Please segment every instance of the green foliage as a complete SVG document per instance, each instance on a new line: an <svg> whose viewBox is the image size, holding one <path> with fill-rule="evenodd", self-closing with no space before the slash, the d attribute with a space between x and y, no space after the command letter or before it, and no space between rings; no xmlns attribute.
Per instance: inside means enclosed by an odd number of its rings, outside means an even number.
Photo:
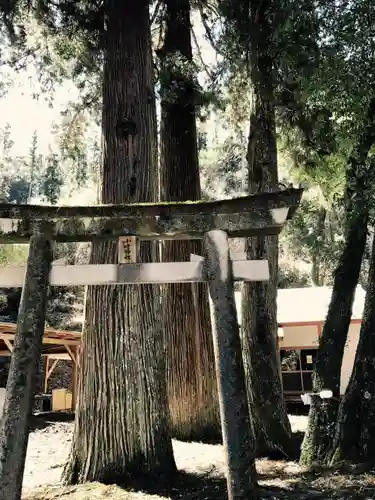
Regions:
<svg viewBox="0 0 375 500"><path fill-rule="evenodd" d="M56 126L54 131L58 141L59 150L57 152L50 150L49 155L42 155L39 151L37 133L33 134L28 156L22 157L14 157L12 153L13 144L10 127L6 126L0 133L3 144L2 153L0 157L0 193L3 199L13 203L26 203L37 199L52 204L57 203L61 196L63 190L70 192L83 188L92 182L96 182L101 156L101 148L97 138L87 127L87 118L81 115L74 120L63 122L61 126Z"/></svg>
<svg viewBox="0 0 375 500"><path fill-rule="evenodd" d="M104 15L102 2L90 2L86 1L72 2L68 0L56 3L49 0L37 0L30 9L29 1L17 1L0 5L0 12L7 21L7 29L0 41L8 44L3 59L13 69L20 70L31 65L36 69L38 78L34 96L48 101L52 108L56 89L67 81L72 82L79 91L79 97L69 103L57 131L60 143L60 152L59 163L64 163L64 177L68 174L69 181L73 177L78 187L84 186L91 176L89 155L87 149L87 135L92 133L92 127L80 126L90 119L98 124L100 115L101 95L102 51L102 38L104 27ZM41 195L56 199L58 192L52 194L51 189L58 180L57 170L54 165L55 159L51 156L50 160L44 159L45 163L49 163L46 182L42 193L31 193L32 197Z"/></svg>
<svg viewBox="0 0 375 500"><path fill-rule="evenodd" d="M224 140L223 143L214 148L207 150L201 152L200 166L202 181L206 195L214 198L218 198L222 196L236 196L246 191L247 166L243 148L239 136L234 135Z"/></svg>
<svg viewBox="0 0 375 500"><path fill-rule="evenodd" d="M0 245L0 267L12 265L21 265L25 264L27 260L28 250L28 245L17 245L14 244L10 245Z"/></svg>
<svg viewBox="0 0 375 500"><path fill-rule="evenodd" d="M51 152L45 157L39 153L37 133L33 135L28 156L21 158L14 158L12 154L13 143L10 126L6 126L0 133L2 148L0 159L0 180L2 201L14 203L27 203L35 199L51 204L58 203L64 183L70 177L66 175L70 170L71 166L67 161L66 155ZM76 314L77 308L82 308L83 300L83 287L54 287L50 289L47 314L47 325L58 328L68 328L71 318ZM0 316L11 321L16 321L21 293L20 289L5 289L0 291ZM0 266L17 265L22 265L26 263L28 254L28 245L0 245ZM55 246L55 259L63 259L74 264L77 244L66 244ZM86 173L87 177L78 187L82 187L97 167L99 153L97 144L96 149L93 153L93 163L88 165Z"/></svg>
<svg viewBox="0 0 375 500"><path fill-rule="evenodd" d="M24 21L28 28L32 25L34 37L28 37L28 42L41 76L53 85L67 78L72 79L82 91L85 100L87 99L91 89L91 83L101 78L102 56L102 39L104 27L104 17L103 2L80 1L72 2L68 0L56 3L46 0L37 0L31 15L24 16Z"/></svg>
<svg viewBox="0 0 375 500"><path fill-rule="evenodd" d="M273 31L268 50L274 66L275 102L279 128L283 130L283 135L292 132L291 143L299 148L299 165L303 159L309 169L326 156L331 154L342 153L343 141L346 154L359 132L374 90L373 69L373 36L372 29L375 19L374 8L363 0L333 2L328 1L316 3L311 1L301 3L291 0L281 0L272 6L272 27ZM243 103L243 96L249 84L246 76L249 66L249 27L256 26L257 21L256 14L242 2L235 0L222 0L219 4L220 13L226 21L220 42L220 49L225 55L226 78L231 90L231 98L235 108L248 109ZM236 116L244 116L241 110ZM256 8L257 1L250 4Z"/></svg>
<svg viewBox="0 0 375 500"><path fill-rule="evenodd" d="M287 224L281 236L280 244L282 250L281 255L293 262L305 263L310 265L310 278L313 284L323 286L327 286L332 284L333 274L339 257L342 251L344 238L342 221L343 219L343 209L333 208L326 208L321 203L321 198L311 196L308 198L305 196L300 205L299 209L291 222Z"/></svg>
<svg viewBox="0 0 375 500"><path fill-rule="evenodd" d="M278 277L278 289L293 288L302 288L311 286L311 277L309 273L301 271L294 267L283 262L279 264Z"/></svg>
<svg viewBox="0 0 375 500"><path fill-rule="evenodd" d="M200 86L197 80L197 68L196 64L180 53L176 53L164 55L164 50L160 49L158 52L159 57L162 58L161 68L159 73L160 93L161 99L166 103L179 101L181 92L186 93L186 87L190 87L191 93L193 95L197 94L200 90Z"/></svg>
<svg viewBox="0 0 375 500"><path fill-rule="evenodd" d="M306 199L281 238L282 251L291 258L313 263L319 262L321 282L329 283L342 245L343 229L343 199L348 182L348 173L354 164L353 158L365 127L370 103L374 95L374 46L373 27L375 23L375 7L362 0L331 2L298 2L291 0L272 2L272 18L266 18L273 33L266 52L273 62L274 101L277 119L280 161L287 164L283 177L288 180L301 182L313 195ZM246 4L236 0L218 1L219 11L211 11L207 15L211 23L215 16L226 20L219 41L220 50L225 56L222 64L224 80L228 88L228 96L231 107L231 127L241 129L247 126L251 91L248 75L251 65L249 28L257 29L257 1ZM374 191L371 152L370 159L357 158L355 170L351 175L353 181L351 197L361 190L360 195L371 199ZM322 209L326 211L324 241L317 231L317 218Z"/></svg>
<svg viewBox="0 0 375 500"><path fill-rule="evenodd" d="M364 0L307 2L293 0L278 0L273 6L272 19L266 18L273 30L268 49L274 63L275 102L277 115L279 155L285 181L301 182L310 193L289 225L281 239L283 255L306 262L319 258L322 281L328 282L341 245L343 210L342 206L348 161L362 129L369 101L374 94L373 33L375 8ZM6 48L4 53L13 66L21 68L24 60L33 62L38 69L43 93L53 95L53 87L70 78L81 91L78 101L70 103L55 131L60 150L44 157L38 153L38 139L35 134L28 158L15 158L12 152L12 141L9 127L2 132L0 192L3 198L13 202L26 202L34 198L55 204L68 184L68 192L96 181L102 152L92 125L100 122L104 6L103 2L38 0L30 11L27 2L13 1L0 6L4 22L1 40ZM212 131L199 133L202 180L205 185L205 195L209 197L238 194L246 189L246 136L251 98L248 72L250 64L249 29L256 27L256 14L248 3L237 0L220 0L216 2L193 1L192 6L199 14L206 40L214 48L219 62L206 65L204 51L193 28L192 38L196 49L193 63L189 62L180 54L164 61L162 67L155 61L159 74L158 89L168 75L169 65L178 76L167 89L164 99L176 99L181 89L180 81L189 82L202 122L214 110L226 133L212 145ZM159 47L165 21L163 3L155 3L152 15L155 46ZM323 208L327 212L323 244L317 232L317 217ZM202 70L207 77L204 86L196 75ZM366 162L365 177L371 162Z"/></svg>
<svg viewBox="0 0 375 500"><path fill-rule="evenodd" d="M51 204L56 204L58 200L60 195L60 191L63 184L63 178L58 155L52 152L47 158L47 163L45 171L45 176L42 183L41 191L46 200Z"/></svg>

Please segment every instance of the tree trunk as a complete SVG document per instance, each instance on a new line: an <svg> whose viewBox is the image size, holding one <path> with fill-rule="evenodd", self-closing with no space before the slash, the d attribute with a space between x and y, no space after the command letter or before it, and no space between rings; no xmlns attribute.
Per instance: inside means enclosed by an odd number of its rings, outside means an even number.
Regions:
<svg viewBox="0 0 375 500"><path fill-rule="evenodd" d="M250 282L244 284L242 296L242 334L245 371L247 376L248 396L251 417L255 433L258 455L263 455L275 450L291 454L291 429L283 397L277 341L277 291L278 239L276 235L249 239L247 245L248 259L267 259L270 267L270 280L266 282ZM252 26L250 37L251 82L253 95L247 158L249 169L249 193L275 190L278 185L277 156L275 120L275 109L273 91L274 86L272 76L273 66L269 48L272 31L269 18L270 1L253 0L251 4L252 18Z"/></svg>
<svg viewBox="0 0 375 500"><path fill-rule="evenodd" d="M375 140L375 99L369 105L367 118L363 126L363 132L348 161L346 187L346 200L347 204L346 221L346 242L335 274L331 300L319 345L319 350L314 369L313 384L313 391L318 392L323 389L330 389L333 393L333 399L323 400L317 396L312 398L309 416L308 427L302 444L300 461L302 465L309 466L315 462L325 463L329 458L333 440L340 395L340 378L343 355L352 313L352 306L361 266L362 259L366 243L368 218L368 205L367 201L368 184L371 174L366 167L368 153Z"/></svg>
<svg viewBox="0 0 375 500"><path fill-rule="evenodd" d="M87 289L84 344L81 359L81 373L73 443L68 464L65 470L65 480L70 483L89 481L128 483L140 478L145 483L150 477L155 481L159 475L170 474L175 471L171 441L168 435L168 420L165 369L165 345L156 320L159 288L149 285L91 287ZM155 131L156 122L149 24L148 0L109 0L107 4L105 61L104 66L102 123L104 146L101 199L102 203L118 203L156 200L157 178ZM117 244L110 242L93 244L91 263L115 263L117 258ZM151 261L152 247L150 242L142 242L140 248L140 262Z"/></svg>
<svg viewBox="0 0 375 500"><path fill-rule="evenodd" d="M375 438L375 238L372 245L372 251L363 318L353 371L344 398L340 404L336 429L336 434L331 454L335 460L349 460L355 462L375 462L375 450L374 446Z"/></svg>
<svg viewBox="0 0 375 500"><path fill-rule="evenodd" d="M177 439L194 440L216 439L220 437L220 423L209 310L207 284L174 284L165 286L163 290L163 319L168 350L167 363L169 404L171 420L171 430ZM166 26L164 44L159 53L161 65L161 146L162 150L161 167L161 196L163 201L199 200L201 196L197 144L196 113L196 77L192 59L190 9L190 0L165 0L166 8ZM162 252L163 261L189 261L191 253L202 255L202 244L197 241L164 242Z"/></svg>
<svg viewBox="0 0 375 500"><path fill-rule="evenodd" d="M322 400L319 396L312 397L307 430L302 444L300 461L302 465L309 466L315 462L325 462L331 448L333 435L340 395L340 378L343 355L352 313L352 307L360 270L367 232L367 213L358 213L351 221L344 249L337 269L335 274L331 301L324 326L314 370L313 383L313 392L320 392L323 388L332 390L334 398Z"/></svg>
<svg viewBox="0 0 375 500"><path fill-rule="evenodd" d="M35 391L38 366L41 357L48 292L48 283L52 260L51 241L45 235L34 235L30 241L29 254L26 273L17 321L17 331L15 337L7 385L6 396L0 426L0 500L20 500L29 434L29 427L33 406L33 398Z"/></svg>

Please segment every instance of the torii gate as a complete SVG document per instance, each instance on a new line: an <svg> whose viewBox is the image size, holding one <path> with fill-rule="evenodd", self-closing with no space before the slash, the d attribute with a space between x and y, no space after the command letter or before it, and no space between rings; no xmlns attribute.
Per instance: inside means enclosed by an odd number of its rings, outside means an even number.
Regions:
<svg viewBox="0 0 375 500"><path fill-rule="evenodd" d="M21 302L4 407L0 428L0 500L20 500L34 389L33 385L43 337L48 286L128 284L193 282L207 281L209 286L214 347L224 447L226 451L228 471L227 478L229 499L248 499L252 489L253 439L249 419L245 380L233 287L233 280L256 281L269 280L268 261L230 260L228 237L246 237L278 234L287 220L292 217L299 204L303 192L300 188L218 201L150 204L110 205L82 207L59 207L0 204L0 243L30 243L27 266L0 268L0 287L23 286ZM76 242L118 239L119 245L119 264L52 266L52 242ZM194 255L191 262L155 263L136 263L136 240L195 239L203 238L205 253L204 260Z"/></svg>

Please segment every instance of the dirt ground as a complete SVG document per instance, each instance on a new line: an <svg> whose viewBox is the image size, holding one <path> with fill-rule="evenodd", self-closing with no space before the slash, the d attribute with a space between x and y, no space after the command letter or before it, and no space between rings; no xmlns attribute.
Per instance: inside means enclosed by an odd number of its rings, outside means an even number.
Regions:
<svg viewBox="0 0 375 500"><path fill-rule="evenodd" d="M64 487L59 483L63 466L70 448L73 426L72 422L44 422L31 432L24 478L23 500L147 500L211 500L226 499L224 472L224 458L222 446L173 441L175 456L180 475L168 486L157 486L151 491L146 492L134 491L127 491L115 486L105 486L94 483L71 488ZM257 461L261 498L274 499L351 499L375 499L375 474L371 471L365 473L355 469L344 472L340 469L311 472L307 473L292 461L275 461L263 459ZM306 424L306 416L290 416L293 432L303 432Z"/></svg>

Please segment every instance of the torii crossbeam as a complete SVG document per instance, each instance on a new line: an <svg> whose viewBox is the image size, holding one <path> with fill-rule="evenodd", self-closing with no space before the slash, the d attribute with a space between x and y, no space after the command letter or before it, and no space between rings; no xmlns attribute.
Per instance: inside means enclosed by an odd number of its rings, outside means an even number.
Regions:
<svg viewBox="0 0 375 500"><path fill-rule="evenodd" d="M298 206L302 195L302 189L289 189L221 201L78 207L59 207L0 204L0 243L30 243L27 267L0 268L0 286L23 286L21 302L4 407L0 428L0 500L20 500L28 437L35 374L42 347L48 286L128 284L207 281L212 303L212 321L224 446L228 456L228 496L230 500L248 499L248 494L253 488L248 482L252 476L248 470L253 462L253 442L249 419L239 332L234 303L233 280L265 280L269 278L267 262L240 260L232 262L229 257L228 237L243 237L278 234L287 220L291 218ZM118 240L126 236L140 240L195 239L203 238L205 252L204 261L199 260L183 263L105 263L93 266L52 266L52 245L54 241L85 241Z"/></svg>

